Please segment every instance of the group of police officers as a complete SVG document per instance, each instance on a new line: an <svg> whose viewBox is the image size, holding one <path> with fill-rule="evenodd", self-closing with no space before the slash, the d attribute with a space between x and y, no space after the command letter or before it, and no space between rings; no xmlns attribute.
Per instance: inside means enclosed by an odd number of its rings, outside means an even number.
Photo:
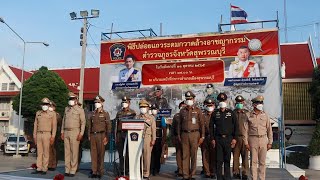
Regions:
<svg viewBox="0 0 320 180"><path fill-rule="evenodd" d="M233 177L237 179L248 179L249 171L248 153L251 152L251 176L252 180L265 179L265 163L267 151L271 148L272 140L272 131L269 117L263 110L263 96L258 96L252 100L253 110L250 112L244 108L245 99L240 95L235 98L235 110L228 109L228 99L226 93L221 93L213 98L210 92L204 102L204 110L199 109L195 101L195 94L188 90L185 94L185 100L179 104L180 111L173 118L171 134L176 150L177 169L176 174L184 179L192 179L196 173L197 153L198 147L201 146L203 169L205 178L231 179L230 164L231 155L233 151ZM40 174L46 174L47 170L54 170L57 166L56 146L58 139L57 134L61 133L60 137L64 142L65 164L65 176L74 177L79 165L79 145L85 131L86 120L84 111L73 92L69 92L69 106L65 108L62 121L59 114L55 110L55 103L47 98L42 99L41 110L36 113L33 136L37 147L37 170L31 173ZM120 174L128 174L128 153L123 157L126 135L126 131L122 129L121 121L125 119L143 119L145 123L143 134L144 143L143 152L143 179L149 179L150 174L157 175L160 170L160 161L162 148L166 141L167 133L165 118L159 115L159 110L169 107L166 99L162 97L163 91L160 86L155 86L154 92L148 101L143 99L139 103L140 113L138 114L130 108L130 98L126 96L122 97L121 109L116 115L115 122L115 136L116 146L119 154L120 166ZM104 173L104 160L105 146L109 141L112 125L109 114L103 107L104 100L99 94L95 99L95 109L88 121L88 138L90 142L92 170L88 178L101 178ZM242 160L241 173L239 159L240 155ZM212 88L212 84L208 84L206 88Z"/></svg>
<svg viewBox="0 0 320 180"><path fill-rule="evenodd" d="M271 147L273 141L271 123L269 117L263 110L263 105L264 97L260 95L252 99L253 110L250 112L244 108L245 100L241 95L236 96L235 101L235 110L230 110L228 103L230 101L225 93L219 93L214 98L210 89L214 86L210 84L206 87L210 92L204 102L204 108L203 112L195 103L195 96L193 92L189 91L185 92L185 100L179 104L180 112L174 115L172 126L172 132L176 149L176 159L178 168L176 172L177 176L181 176L185 179L196 179L192 177L196 174L197 150L200 145L202 154L203 171L205 178L209 178L221 180L227 180L232 179L230 169L231 152L233 154L233 179L248 179L250 174L252 180L265 180L265 165L267 152ZM251 157L251 173L249 173L249 164L248 155L250 151ZM240 155L242 160L241 170L239 161Z"/></svg>

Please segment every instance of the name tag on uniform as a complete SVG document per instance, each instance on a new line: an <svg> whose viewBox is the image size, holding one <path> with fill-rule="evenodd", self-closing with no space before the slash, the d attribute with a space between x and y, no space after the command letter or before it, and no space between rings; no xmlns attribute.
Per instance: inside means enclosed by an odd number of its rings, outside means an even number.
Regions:
<svg viewBox="0 0 320 180"><path fill-rule="evenodd" d="M231 116L231 113L229 112L225 115L227 116Z"/></svg>
<svg viewBox="0 0 320 180"><path fill-rule="evenodd" d="M192 124L196 124L196 118L194 117L192 117Z"/></svg>
<svg viewBox="0 0 320 180"><path fill-rule="evenodd" d="M104 117L104 115L99 115L99 117Z"/></svg>

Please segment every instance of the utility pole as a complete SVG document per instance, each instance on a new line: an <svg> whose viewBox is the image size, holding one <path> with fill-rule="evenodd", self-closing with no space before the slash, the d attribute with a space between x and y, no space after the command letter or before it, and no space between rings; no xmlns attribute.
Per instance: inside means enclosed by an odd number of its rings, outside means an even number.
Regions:
<svg viewBox="0 0 320 180"><path fill-rule="evenodd" d="M81 29L80 40L81 38L80 45L81 46L82 46L81 60L80 79L79 101L83 106L83 101L84 83L84 76L85 66L86 56L87 38L87 34L88 26L87 28L88 22L88 18L95 18L99 17L99 10L92 9L91 12L91 16L88 16L88 11L80 11L80 16L82 16L78 18L76 13L75 12L71 12L70 14L71 20L76 20L83 19L83 26Z"/></svg>
<svg viewBox="0 0 320 180"><path fill-rule="evenodd" d="M83 25L83 27L81 29L82 34L79 36L83 35L83 39L80 43L80 46L82 42L82 47L81 62L80 79L80 86L79 97L79 101L82 105L83 104L83 100L84 82L84 72L86 57L87 38L87 18L84 18Z"/></svg>

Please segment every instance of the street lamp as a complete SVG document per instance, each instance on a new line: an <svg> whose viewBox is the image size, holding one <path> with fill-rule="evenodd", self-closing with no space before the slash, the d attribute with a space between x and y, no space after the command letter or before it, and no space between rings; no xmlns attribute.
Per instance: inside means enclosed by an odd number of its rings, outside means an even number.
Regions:
<svg viewBox="0 0 320 180"><path fill-rule="evenodd" d="M88 18L98 18L99 16L99 10L93 9L91 11L91 16L88 16L88 11L84 10L85 11L80 11L80 16L82 17L77 17L77 15L75 12L71 12L70 14L71 20L76 20L83 19L83 26L81 29L80 40L81 38L80 45L81 47L82 45L81 65L80 74L80 84L79 97L79 101L82 105L83 104L83 100L84 82L84 72L86 57L87 38L87 29L88 31L87 24L88 24L87 21Z"/></svg>
<svg viewBox="0 0 320 180"><path fill-rule="evenodd" d="M17 148L16 155L13 157L20 157L19 152L19 145L20 133L21 119L21 115L22 97L23 90L24 74L24 66L25 54L26 44L42 44L47 47L49 44L45 42L30 41L26 41L15 31L5 22L3 18L0 17L0 22L5 24L9 29L23 41L23 57L21 71L21 82L20 95L19 104L18 121L17 139L17 143L16 150Z"/></svg>

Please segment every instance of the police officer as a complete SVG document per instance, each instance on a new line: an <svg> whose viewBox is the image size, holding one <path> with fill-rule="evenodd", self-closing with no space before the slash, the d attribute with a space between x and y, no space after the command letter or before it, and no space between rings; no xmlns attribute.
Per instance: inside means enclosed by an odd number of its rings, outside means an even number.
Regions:
<svg viewBox="0 0 320 180"><path fill-rule="evenodd" d="M248 156L248 151L247 151L243 140L245 132L244 127L244 123L247 122L248 118L247 114L249 110L244 109L244 104L245 100L241 95L237 95L235 99L236 103L235 105L236 109L234 111L235 114L237 119L239 133L238 135L237 142L234 149L233 150L233 177L237 179L241 179L240 171L239 167L240 165L239 158L241 154L242 164L242 178L243 180L247 180L248 178L249 169Z"/></svg>
<svg viewBox="0 0 320 180"><path fill-rule="evenodd" d="M188 105L180 110L180 122L178 125L177 131L179 140L182 144L183 154L183 166L182 164L183 172L183 179L195 179L191 177L196 174L197 153L198 147L201 145L205 138L205 132L203 120L203 116L200 108L194 105L195 103L195 97L194 92L188 91L185 93L186 103ZM190 157L191 159L191 167L190 164Z"/></svg>
<svg viewBox="0 0 320 180"><path fill-rule="evenodd" d="M260 179L261 180L265 180L265 172L266 168L265 164L267 152L272 147L273 137L271 124L269 116L263 111L263 105L264 97L260 95L253 99L252 100L254 110L248 114L248 121L245 123L244 140L247 150L249 150L251 154L251 176L252 180ZM259 172L257 168L258 163L259 165Z"/></svg>
<svg viewBox="0 0 320 180"><path fill-rule="evenodd" d="M78 167L79 149L79 145L84 133L86 120L84 111L77 103L77 97L74 93L70 92L69 93L69 100L68 102L69 106L65 108L64 116L63 118L61 130L61 139L64 140L65 163L65 176L74 177Z"/></svg>
<svg viewBox="0 0 320 180"><path fill-rule="evenodd" d="M202 156L202 160L204 172L206 178L215 178L215 173L216 165L215 161L216 161L215 149L213 147L211 143L210 131L210 127L211 123L210 124L211 116L215 108L215 103L213 99L214 98L208 98L204 101L204 105L205 109L203 113L204 120L205 134L205 139L203 143L201 145Z"/></svg>
<svg viewBox="0 0 320 180"><path fill-rule="evenodd" d="M138 69L133 67L136 60L134 56L132 55L127 55L125 58L125 64L126 68L122 69L119 73L119 82L128 82L137 81L141 81L141 71Z"/></svg>
<svg viewBox="0 0 320 180"><path fill-rule="evenodd" d="M206 86L206 90L205 90L207 93L206 99L211 98L216 102L217 102L217 97L218 93L217 89L216 91L213 84L207 84Z"/></svg>
<svg viewBox="0 0 320 180"><path fill-rule="evenodd" d="M178 136L178 131L177 127L180 122L180 112L179 112L174 115L172 123L171 135L171 139L175 147L176 151L176 155L177 169L175 172L176 173L178 177L181 176L182 176L182 148L181 141L179 141ZM180 101L179 108L180 110L186 106L185 102L183 100L181 103Z"/></svg>
<svg viewBox="0 0 320 180"><path fill-rule="evenodd" d="M155 118L156 122L156 139L155 144L152 151L151 160L151 171L153 175L154 176L159 173L161 165L160 162L160 160L162 152L162 148L166 141L167 131L165 119L164 117L159 115L158 112L158 108L156 104L152 104L151 106L151 110L152 114Z"/></svg>
<svg viewBox="0 0 320 180"><path fill-rule="evenodd" d="M122 129L122 120L125 119L132 119L136 116L136 112L134 110L130 109L130 98L126 96L123 96L122 99L121 106L121 110L117 112L115 120L116 120L116 144L119 156L120 162L120 170L121 174L124 174L124 159L123 155L124 145L125 139L127 135L127 131L123 130ZM126 167L125 168L126 171L125 174L128 174L129 170L128 147L126 152L125 163Z"/></svg>
<svg viewBox="0 0 320 180"><path fill-rule="evenodd" d="M105 146L108 142L108 138L111 131L111 123L109 113L104 110L103 108L103 104L105 100L99 95L94 99L95 104L95 108L96 108L93 114L90 118L90 120L88 124L88 137L90 142L92 171L92 174L89 175L89 178L101 178L102 175L103 177L104 171L104 164Z"/></svg>
<svg viewBox="0 0 320 180"><path fill-rule="evenodd" d="M212 127L212 134L213 139L212 142L213 146L216 147L217 167L217 172L216 172L218 180L223 180L221 179L230 180L231 178L230 168L231 150L235 147L238 131L238 127L236 117L233 111L227 108L227 95L224 93L220 93L217 98L219 102L219 109L213 113L211 117ZM222 176L222 166L224 163L224 176Z"/></svg>
<svg viewBox="0 0 320 180"><path fill-rule="evenodd" d="M56 149L59 142L60 141L59 138L55 138L55 140L53 144L50 144L49 151L49 159L48 170L53 171L56 169L58 162L57 150ZM48 110L56 114L57 122L57 130L56 137L60 137L61 125L62 121L61 116L57 111L56 113L56 104L52 101L50 101L50 106Z"/></svg>
<svg viewBox="0 0 320 180"><path fill-rule="evenodd" d="M54 143L54 141L56 133L57 125L57 121L56 114L48 110L50 105L50 100L47 98L43 98L41 101L41 106L42 110L36 112L36 115L34 123L34 132L33 130L34 141L37 145L37 169L34 173L33 171L32 174L37 174L41 173L41 174L45 175L48 169L49 153L49 146Z"/></svg>
<svg viewBox="0 0 320 180"><path fill-rule="evenodd" d="M149 104L146 100L141 100L139 103L140 110L140 114L136 116L136 119L144 119L145 123L143 134L144 141L143 154L143 178L145 179L149 179L150 171L151 153L156 140L156 124L154 116L148 114Z"/></svg>
<svg viewBox="0 0 320 180"><path fill-rule="evenodd" d="M153 90L150 94L149 92L149 96L151 96L150 102L152 103L150 104L155 104L157 105L159 109L164 109L169 108L169 106L167 100L167 99L162 96L163 94L163 90L161 86L157 85L155 86L154 87L154 92Z"/></svg>

